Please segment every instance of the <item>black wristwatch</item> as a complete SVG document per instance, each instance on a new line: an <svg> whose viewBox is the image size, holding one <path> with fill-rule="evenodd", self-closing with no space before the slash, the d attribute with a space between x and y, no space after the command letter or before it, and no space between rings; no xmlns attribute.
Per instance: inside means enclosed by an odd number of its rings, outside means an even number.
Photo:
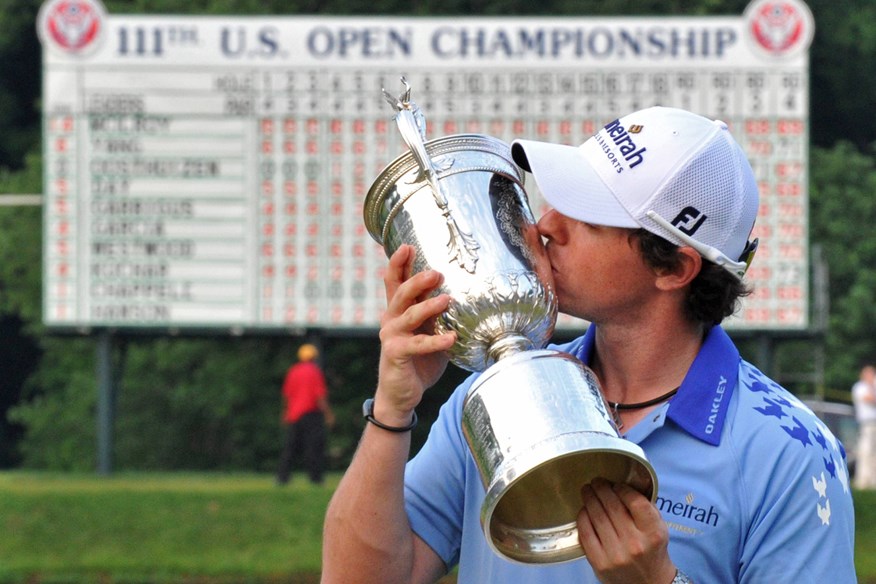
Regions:
<svg viewBox="0 0 876 584"><path fill-rule="evenodd" d="M691 579L679 569L677 569L675 577L671 584L693 584L693 580Z"/></svg>

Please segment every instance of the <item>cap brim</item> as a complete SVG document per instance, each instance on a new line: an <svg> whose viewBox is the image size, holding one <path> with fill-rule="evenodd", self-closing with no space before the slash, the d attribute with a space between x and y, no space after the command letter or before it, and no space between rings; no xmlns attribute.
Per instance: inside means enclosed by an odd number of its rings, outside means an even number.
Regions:
<svg viewBox="0 0 876 584"><path fill-rule="evenodd" d="M521 168L532 173L543 197L558 212L571 218L596 225L632 228L641 226L619 202L589 163L580 147L526 140L515 140L512 144L512 157Z"/></svg>

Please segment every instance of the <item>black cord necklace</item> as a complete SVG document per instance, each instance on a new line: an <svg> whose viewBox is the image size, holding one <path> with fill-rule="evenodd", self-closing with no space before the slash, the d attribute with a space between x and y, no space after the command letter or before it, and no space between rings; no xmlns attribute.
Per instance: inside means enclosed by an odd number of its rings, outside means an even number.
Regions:
<svg viewBox="0 0 876 584"><path fill-rule="evenodd" d="M643 402L628 404L616 402L608 402L611 407L615 410L636 410L651 406L665 401L673 396L678 392L679 388L674 389L653 399Z"/></svg>
<svg viewBox="0 0 876 584"><path fill-rule="evenodd" d="M674 396L679 391L678 387L669 392L647 401L629 404L608 401L608 404L612 410L614 419L618 430L623 429L623 423L620 417L619 411L629 411L641 409L655 405L663 402Z"/></svg>

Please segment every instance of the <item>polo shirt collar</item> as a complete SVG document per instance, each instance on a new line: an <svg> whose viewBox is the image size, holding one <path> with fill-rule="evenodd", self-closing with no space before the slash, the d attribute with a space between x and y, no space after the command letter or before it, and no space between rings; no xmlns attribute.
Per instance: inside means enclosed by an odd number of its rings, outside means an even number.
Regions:
<svg viewBox="0 0 876 584"><path fill-rule="evenodd" d="M708 332L701 348L684 379L675 397L670 401L666 416L694 437L711 445L718 445L733 392L737 384L740 356L737 348L722 327L714 326ZM594 349L596 325L590 325L587 330L576 356L588 365Z"/></svg>

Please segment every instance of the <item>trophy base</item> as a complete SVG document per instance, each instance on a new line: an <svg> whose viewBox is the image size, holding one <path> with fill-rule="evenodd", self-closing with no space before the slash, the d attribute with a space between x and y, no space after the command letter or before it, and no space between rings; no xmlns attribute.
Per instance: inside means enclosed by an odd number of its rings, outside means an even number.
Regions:
<svg viewBox="0 0 876 584"><path fill-rule="evenodd" d="M629 485L654 501L657 493L657 476L639 446L619 437L593 373L574 357L557 351L542 350L522 352L502 360L488 369L470 389L463 407L463 431L480 473L487 493L481 510L481 523L490 546L495 552L512 561L539 564L568 561L585 555L578 539L576 519L582 506L580 489L597 477Z"/></svg>

